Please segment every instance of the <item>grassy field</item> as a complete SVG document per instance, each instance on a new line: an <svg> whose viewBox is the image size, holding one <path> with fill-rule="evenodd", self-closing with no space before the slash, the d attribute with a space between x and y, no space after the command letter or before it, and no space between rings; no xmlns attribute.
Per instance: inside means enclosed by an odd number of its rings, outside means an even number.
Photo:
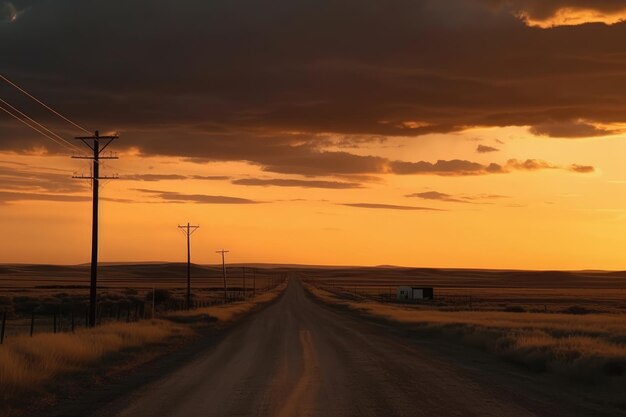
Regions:
<svg viewBox="0 0 626 417"><path fill-rule="evenodd" d="M168 344L177 339L191 337L197 333L198 329L212 323L226 323L277 297L285 288L285 283L279 283L275 273L271 281L268 271L259 273L255 297L251 294L244 300L184 311L161 312L158 319L142 320L129 323L106 323L93 329L77 328L75 332L56 333L40 332L31 337L27 334L10 334L0 348L0 414L7 413L8 407L17 399L23 398L26 393L38 391L56 378L69 372L87 371L92 364L106 362L112 355L134 349L139 356L149 351L151 346L158 344ZM32 303L36 305L37 301L46 301L57 285L70 285L60 276L44 282L55 281L54 288L43 288L39 286L25 286L32 299ZM127 294L130 288L122 289L123 281L118 281L120 286L116 290L121 294ZM80 287L78 297L84 297L87 293ZM156 278L151 280L155 286L161 284ZM132 279L127 277L126 285L131 285ZM6 291L2 290L3 296L9 298ZM15 291L15 284L12 284L10 291ZM10 287L5 280L5 288ZM13 309L12 314L20 314Z"/></svg>
<svg viewBox="0 0 626 417"><path fill-rule="evenodd" d="M103 359L106 355L131 348L151 345L175 336L189 334L189 328L164 320L152 320L129 324L125 323L108 324L92 329L86 329L71 333L43 333L30 337L23 335L8 339L0 349L0 398L7 403L24 392L36 390L49 380L62 373L84 369L88 365Z"/></svg>
<svg viewBox="0 0 626 417"><path fill-rule="evenodd" d="M586 290L578 288L568 288L569 282L555 280L551 285L562 285L566 288L545 288L546 284L543 280L537 283L549 295L551 310L531 313L528 309L506 311L514 300L517 306L524 304L524 296L534 297L535 289L532 281L527 281L527 288L508 287L498 292L496 305L475 303L472 308L466 305L456 308L445 302L439 301L411 304L388 303L376 301L371 297L359 295L359 290L365 294L374 281L377 289L381 280L366 276L360 279L354 276L343 280L341 287L332 284L327 277L317 277L312 273L307 275L306 288L316 297L325 302L346 307L370 316L380 318L410 326L415 332L440 336L484 349L529 369L556 373L581 381L622 386L626 395L626 317L619 291L608 298L607 306L601 297L583 304L576 299L577 308L573 309L571 296L575 293L585 298ZM485 291L473 289L478 297L494 298L495 289L487 287ZM459 278L447 288L459 289ZM600 289L609 295L611 289ZM351 291L345 286L357 288ZM610 285L621 285L618 281Z"/></svg>
<svg viewBox="0 0 626 417"><path fill-rule="evenodd" d="M73 316L76 327L84 326L88 300L89 266L9 265L0 265L0 313L6 312L8 317L6 332L8 337L30 332L31 320L35 316L35 333L53 331L53 316L57 314L57 327L61 330L69 330ZM185 305L186 289L186 264L174 263L164 264L122 264L101 266L99 270L98 287L98 311L102 321L121 320L152 317L152 292L155 291L155 305L157 316L163 312L181 308ZM277 278L284 274L284 270L277 268L245 268L232 266L227 269L227 296L230 301L243 300L266 290L277 282ZM215 267L192 265L192 295L195 306L223 303L224 290L221 266Z"/></svg>
<svg viewBox="0 0 626 417"><path fill-rule="evenodd" d="M436 302L425 305L427 309L458 310L549 312L553 313L568 312L626 314L626 272L580 271L569 272L557 271L518 271L397 268L370 268L302 269L301 276L318 287L342 294L345 298L368 299L378 301L395 301L397 287L402 285L434 287Z"/></svg>

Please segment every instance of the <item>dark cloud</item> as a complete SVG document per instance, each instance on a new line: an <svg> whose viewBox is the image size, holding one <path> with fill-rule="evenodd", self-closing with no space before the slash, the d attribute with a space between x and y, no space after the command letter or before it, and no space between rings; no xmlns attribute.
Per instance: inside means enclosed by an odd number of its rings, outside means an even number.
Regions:
<svg viewBox="0 0 626 417"><path fill-rule="evenodd" d="M186 194L170 191L165 191L146 189L134 189L137 191L148 194L167 202L178 203L218 204L256 204L261 202L248 199L235 197L223 196L216 196L200 194Z"/></svg>
<svg viewBox="0 0 626 417"><path fill-rule="evenodd" d="M545 136L567 138L578 138L600 136L604 136L623 132L619 130L607 130L593 125L583 121L565 121L563 122L550 122L537 125L531 127L531 133L538 136Z"/></svg>
<svg viewBox="0 0 626 417"><path fill-rule="evenodd" d="M480 0L485 3L494 6L505 8L522 17L533 20L544 21L554 17L560 12L571 10L583 10L594 11L596 16L599 13L615 14L619 12L626 12L626 4L621 0Z"/></svg>
<svg viewBox="0 0 626 417"><path fill-rule="evenodd" d="M14 2L18 10L26 10L15 22L0 23L0 55L13 57L2 70L54 106L88 126L118 129L127 133L124 143L148 150L154 137L140 138L130 132L148 132L166 139L171 153L180 146L179 133L191 130L207 133L242 132L261 144L264 132L331 132L354 136L418 135L429 132L450 132L469 126L533 125L582 119L603 122L623 122L626 111L626 78L622 70L626 61L621 40L626 37L626 24L574 26L547 31L530 29L508 10L522 10L536 18L548 17L563 7L587 7L611 13L623 6L622 1L550 1L444 0L338 1L236 0L223 2L144 0L126 2L61 0ZM46 114L32 108L3 88L3 95L49 122ZM0 146L13 149L30 145L29 141L17 141L4 134ZM196 152L211 146L208 138ZM236 137L231 139L241 147L245 142Z"/></svg>
<svg viewBox="0 0 626 417"><path fill-rule="evenodd" d="M258 186L298 187L307 188L341 189L347 189L362 188L362 185L358 183L333 181L311 180L287 179L268 179L247 178L234 180L231 182L237 185Z"/></svg>
<svg viewBox="0 0 626 417"><path fill-rule="evenodd" d="M386 204L370 203L345 203L340 205L351 207L371 209L397 210L406 211L443 211L443 210L431 208L411 206L397 205Z"/></svg>
<svg viewBox="0 0 626 417"><path fill-rule="evenodd" d="M500 149L494 147L483 145L478 145L476 151L479 153L485 153L498 152Z"/></svg>

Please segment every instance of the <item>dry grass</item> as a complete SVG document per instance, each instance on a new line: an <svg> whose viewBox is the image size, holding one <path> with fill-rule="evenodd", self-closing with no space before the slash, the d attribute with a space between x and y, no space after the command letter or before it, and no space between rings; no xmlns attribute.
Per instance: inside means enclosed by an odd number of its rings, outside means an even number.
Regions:
<svg viewBox="0 0 626 417"><path fill-rule="evenodd" d="M210 316L221 322L231 321L261 305L271 301L280 295L287 284L283 284L270 291L262 293L248 301L204 308L167 315L163 319L142 321L133 323L117 323L105 324L93 329L82 329L74 333L41 333L33 336L23 335L8 338L0 348L0 402L5 405L25 392L36 390L55 377L64 373L83 370L89 365L100 361L108 355L129 349L156 344L177 336L187 336L193 334L193 326L202 323L198 318Z"/></svg>
<svg viewBox="0 0 626 417"><path fill-rule="evenodd" d="M308 290L318 298L326 302L343 305L370 315L415 326L417 330L452 337L465 343L483 348L534 370L549 371L586 380L600 381L612 378L624 379L626 375L626 321L624 315L593 314L578 316L563 314L518 313L470 311L456 312L417 309L368 301L356 301L339 299L335 294L307 284Z"/></svg>
<svg viewBox="0 0 626 417"><path fill-rule="evenodd" d="M216 319L221 322L228 322L252 310L258 306L272 301L280 295L288 285L284 283L271 290L261 293L255 297L244 301L195 309L190 311L180 311L167 315L168 318L177 319L193 319L205 315Z"/></svg>
<svg viewBox="0 0 626 417"><path fill-rule="evenodd" d="M0 397L5 401L22 391L35 389L59 374L82 369L86 365L93 363L112 353L131 348L157 343L175 335L181 335L190 331L184 327L164 320L154 320L142 322L106 324L93 329L85 329L73 333L53 334L47 333L35 335L34 337L18 336L7 340L0 350Z"/></svg>

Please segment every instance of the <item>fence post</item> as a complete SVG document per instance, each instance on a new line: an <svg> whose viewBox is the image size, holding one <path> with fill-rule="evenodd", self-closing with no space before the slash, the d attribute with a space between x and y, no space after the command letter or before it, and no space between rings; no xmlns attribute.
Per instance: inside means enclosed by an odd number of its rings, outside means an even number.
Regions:
<svg viewBox="0 0 626 417"><path fill-rule="evenodd" d="M72 309L71 316L71 332L74 333L75 327L75 323L74 312Z"/></svg>
<svg viewBox="0 0 626 417"><path fill-rule="evenodd" d="M126 322L129 323L130 321L131 310L130 306L128 306L127 311L127 317Z"/></svg>
<svg viewBox="0 0 626 417"><path fill-rule="evenodd" d="M3 344L5 335L6 322L6 318L7 314L6 312L3 313L2 322L2 327L0 331L0 344Z"/></svg>
<svg viewBox="0 0 626 417"><path fill-rule="evenodd" d="M88 311L86 311L85 316L85 327L89 327L89 315Z"/></svg>
<svg viewBox="0 0 626 417"><path fill-rule="evenodd" d="M32 337L34 333L35 315L34 311L33 310L31 317L30 332L30 336Z"/></svg>
<svg viewBox="0 0 626 417"><path fill-rule="evenodd" d="M53 314L53 333L56 333L57 331L57 315L56 310Z"/></svg>

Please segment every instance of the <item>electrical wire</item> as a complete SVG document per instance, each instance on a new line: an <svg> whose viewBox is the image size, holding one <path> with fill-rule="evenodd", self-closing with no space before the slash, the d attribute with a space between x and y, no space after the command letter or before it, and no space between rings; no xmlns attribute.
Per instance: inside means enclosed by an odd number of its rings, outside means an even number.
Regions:
<svg viewBox="0 0 626 417"><path fill-rule="evenodd" d="M18 90L38 103L53 113L66 121L81 130L89 134L93 133L74 122L59 112L55 110L36 97L13 82L4 76L5 75L0 74L0 78Z"/></svg>
<svg viewBox="0 0 626 417"><path fill-rule="evenodd" d="M72 148L76 151L80 151L80 148L65 139L48 128L27 115L1 98L0 97L0 102L7 106L15 112L17 113L28 121L36 125L40 128L45 131L49 134L55 137L59 140L63 142Z"/></svg>
<svg viewBox="0 0 626 417"><path fill-rule="evenodd" d="M22 123L27 126L61 146L62 146L74 152L76 149L75 147L71 147L55 138L54 136L50 135L43 130L41 130L35 126L30 124L28 122L4 107L0 104L0 109Z"/></svg>

